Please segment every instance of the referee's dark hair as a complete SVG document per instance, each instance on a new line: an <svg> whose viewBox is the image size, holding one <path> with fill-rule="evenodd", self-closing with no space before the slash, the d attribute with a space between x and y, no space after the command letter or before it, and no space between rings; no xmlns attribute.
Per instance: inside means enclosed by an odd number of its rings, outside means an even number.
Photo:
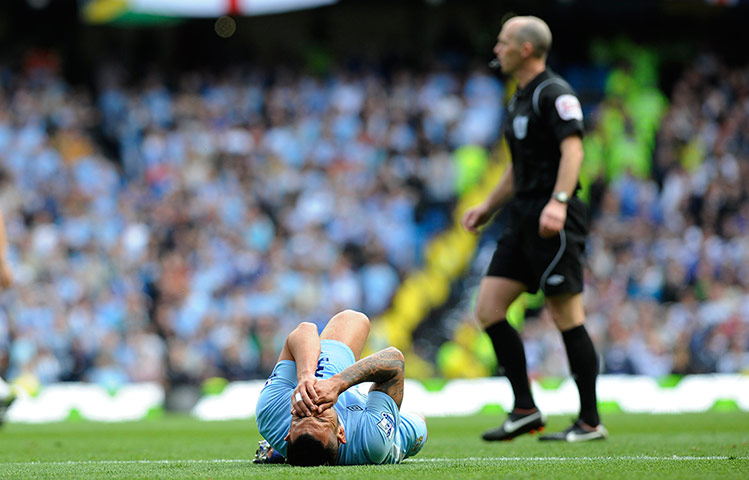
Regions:
<svg viewBox="0 0 749 480"><path fill-rule="evenodd" d="M287 463L296 466L307 466L336 465L338 460L338 442L336 441L326 446L320 440L308 433L303 433L296 440L287 444Z"/></svg>

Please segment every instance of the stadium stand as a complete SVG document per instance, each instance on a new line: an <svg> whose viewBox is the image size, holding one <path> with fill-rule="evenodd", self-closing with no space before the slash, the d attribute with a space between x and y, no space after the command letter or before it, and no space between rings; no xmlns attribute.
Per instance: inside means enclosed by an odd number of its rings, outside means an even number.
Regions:
<svg viewBox="0 0 749 480"><path fill-rule="evenodd" d="M10 380L44 384L81 379L111 388L137 381L195 385L217 376L232 380L265 377L285 336L301 319L320 323L339 308L359 308L377 319L372 338L422 356L422 363L409 359L410 375L483 376L494 373L485 339L472 325L469 289L446 318L450 335L423 328L422 322L475 273L466 260L474 243L454 234L455 209L498 167L490 151L496 146L504 86L483 67L457 74L444 69L377 71L374 64L353 71L338 65L326 79L287 68L243 68L217 73L204 70L164 73L154 70L132 81L119 64L101 67L94 85L77 86L64 79L59 58L44 51L31 51L20 65L0 65L0 207L6 215L18 287L1 295L0 368ZM602 69L583 68L568 77L594 89L584 95L591 133L586 140L586 190L596 215L590 243L586 301L590 331L604 355L604 372L660 376L668 373L741 372L749 370L747 207L747 104L748 66L728 66L713 53L702 54L679 75L671 91L660 93L658 55L625 41L615 48L630 55L601 82ZM536 321L532 297L514 313L525 328L529 366L534 376L564 376L564 351L546 318ZM459 260L447 261L445 251L463 253ZM599 106L595 87L608 96Z"/></svg>
<svg viewBox="0 0 749 480"><path fill-rule="evenodd" d="M287 330L302 320L321 322L342 307L359 308L375 316L385 309L405 273L421 265L423 244L447 224L457 190L478 178L454 174L452 151L464 144L488 146L497 139L502 88L497 79L477 71L462 78L446 71L398 72L391 80L376 74L337 73L325 81L288 72L248 71L216 76L186 72L171 89L157 73L128 86L115 66L101 70L96 96L66 84L51 65L42 62L22 73L5 69L0 130L0 160L5 171L1 206L7 213L20 286L6 297L11 328L1 339L10 351L8 377L32 376L44 384L62 380L87 380L113 388L129 380L195 384L214 376L240 380L266 375ZM115 146L110 159L101 146Z"/></svg>

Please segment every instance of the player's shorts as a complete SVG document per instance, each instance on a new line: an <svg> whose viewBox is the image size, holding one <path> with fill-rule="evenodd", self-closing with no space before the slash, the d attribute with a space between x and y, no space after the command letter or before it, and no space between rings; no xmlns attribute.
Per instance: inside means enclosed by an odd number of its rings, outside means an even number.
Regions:
<svg viewBox="0 0 749 480"><path fill-rule="evenodd" d="M350 347L344 343L337 340L323 339L321 342L321 351L319 357L318 366L315 375L317 378L327 379L340 372L355 362L355 357Z"/></svg>
<svg viewBox="0 0 749 480"><path fill-rule="evenodd" d="M588 215L586 205L574 195L568 203L565 227L558 235L550 238L542 238L539 234L539 220L541 212L549 199L515 199L507 207L509 211L508 220L487 271L486 276L509 278L523 283L529 292L536 292L540 287L547 297L567 293L580 293L583 288L583 258L585 251L585 241L588 231Z"/></svg>

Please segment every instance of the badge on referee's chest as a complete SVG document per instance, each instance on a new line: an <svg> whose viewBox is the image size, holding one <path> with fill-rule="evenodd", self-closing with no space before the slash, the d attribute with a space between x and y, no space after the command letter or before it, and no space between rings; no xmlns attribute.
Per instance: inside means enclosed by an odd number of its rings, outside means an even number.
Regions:
<svg viewBox="0 0 749 480"><path fill-rule="evenodd" d="M529 117L524 115L522 116L518 116L514 118L513 123L513 129L515 137L522 140L526 137Z"/></svg>

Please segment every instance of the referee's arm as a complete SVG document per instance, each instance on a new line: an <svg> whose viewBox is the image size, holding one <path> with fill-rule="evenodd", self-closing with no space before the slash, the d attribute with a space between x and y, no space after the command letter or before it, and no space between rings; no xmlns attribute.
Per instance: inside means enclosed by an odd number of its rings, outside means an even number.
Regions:
<svg viewBox="0 0 749 480"><path fill-rule="evenodd" d="M499 181L482 203L466 211L461 220L462 226L468 231L475 234L478 233L478 228L485 224L492 216L497 211L505 205L510 200L514 193L513 182L513 171L511 162L505 169Z"/></svg>
<svg viewBox="0 0 749 480"><path fill-rule="evenodd" d="M583 158L583 148L581 136L574 134L565 138L560 145L561 157L554 192L565 192L571 198L578 182L580 169ZM563 229L566 218L567 205L552 198L542 211L539 221L539 233L542 237L547 238L556 235Z"/></svg>
<svg viewBox="0 0 749 480"><path fill-rule="evenodd" d="M508 202L513 195L513 174L512 163L510 162L506 167L497 185L492 190L485 200L488 209L493 213L497 211Z"/></svg>

